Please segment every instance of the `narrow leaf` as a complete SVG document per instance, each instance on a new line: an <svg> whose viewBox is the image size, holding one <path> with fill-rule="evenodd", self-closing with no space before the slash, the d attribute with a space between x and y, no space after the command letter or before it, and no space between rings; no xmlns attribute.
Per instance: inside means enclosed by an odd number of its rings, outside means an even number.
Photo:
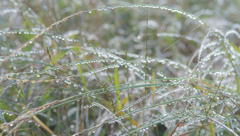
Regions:
<svg viewBox="0 0 240 136"><path fill-rule="evenodd" d="M51 63L49 64L52 64L52 62L55 63L60 59L65 56L65 55L68 51L69 50L65 50L63 51L58 54L53 58Z"/></svg>
<svg viewBox="0 0 240 136"><path fill-rule="evenodd" d="M124 98L122 102L122 106L124 106L128 100L128 97L127 97L125 98Z"/></svg>
<svg viewBox="0 0 240 136"><path fill-rule="evenodd" d="M230 44L236 51L240 53L240 50L234 43L230 42Z"/></svg>
<svg viewBox="0 0 240 136"><path fill-rule="evenodd" d="M81 80L85 89L87 89L85 78L84 78L82 69L81 64L78 64L78 69L79 73L81 76Z"/></svg>
<svg viewBox="0 0 240 136"><path fill-rule="evenodd" d="M130 120L130 117L125 117L125 119L126 119L132 123L132 124L138 128L140 127L138 123L138 122L133 119ZM116 115L121 116L125 115L125 113L121 111Z"/></svg>
<svg viewBox="0 0 240 136"><path fill-rule="evenodd" d="M55 56L49 64L52 65L54 64L52 63L55 63L60 59L65 56L65 55L68 51L69 50L65 50L61 52ZM43 71L47 70L49 67L48 65Z"/></svg>
<svg viewBox="0 0 240 136"><path fill-rule="evenodd" d="M32 115L33 119L42 127L48 132L52 135L55 135L54 131L53 133L52 130L47 127L36 115ZM22 104L23 108L24 106L26 110L27 109L26 105L22 103L19 104Z"/></svg>
<svg viewBox="0 0 240 136"><path fill-rule="evenodd" d="M76 51L80 51L80 47L76 46L75 46L71 48L71 50Z"/></svg>
<svg viewBox="0 0 240 136"><path fill-rule="evenodd" d="M216 136L212 134L215 134L215 127L213 122L211 120L209 127L210 132L213 132L208 134L210 134L210 136Z"/></svg>
<svg viewBox="0 0 240 136"><path fill-rule="evenodd" d="M153 69L152 74L152 84L155 84L154 78L155 80L155 74ZM151 88L152 91L155 91L155 89L157 87L153 86ZM155 92L152 94L152 98L154 102Z"/></svg>
<svg viewBox="0 0 240 136"><path fill-rule="evenodd" d="M118 69L116 66L114 69L115 86L118 86L114 88L117 89L119 89L121 87L117 85L120 85L119 78ZM120 96L121 90L117 90L119 91L116 91L116 95L117 105L117 109L120 110L122 109L122 106L120 102Z"/></svg>

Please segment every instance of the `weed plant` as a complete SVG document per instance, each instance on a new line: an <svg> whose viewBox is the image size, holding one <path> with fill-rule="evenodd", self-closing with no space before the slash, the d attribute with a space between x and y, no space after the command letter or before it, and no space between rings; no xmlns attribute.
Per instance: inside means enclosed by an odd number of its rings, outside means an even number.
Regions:
<svg viewBox="0 0 240 136"><path fill-rule="evenodd" d="M95 136L114 135L144 135L185 136L206 135L215 136L226 135L231 136L240 134L240 51L239 47L240 29L240 2L231 0L196 1L192 0L184 3L174 0L145 1L135 0L132 4L128 1L98 1L90 0L86 1L74 0L0 0L0 7L0 135L75 135L91 135Z"/></svg>

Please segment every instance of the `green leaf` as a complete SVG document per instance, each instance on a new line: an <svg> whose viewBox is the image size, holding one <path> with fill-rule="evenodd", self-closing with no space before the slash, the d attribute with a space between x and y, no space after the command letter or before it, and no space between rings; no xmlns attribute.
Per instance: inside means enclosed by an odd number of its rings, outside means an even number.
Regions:
<svg viewBox="0 0 240 136"><path fill-rule="evenodd" d="M124 106L128 100L128 97L125 97L122 102L123 107Z"/></svg>
<svg viewBox="0 0 240 136"><path fill-rule="evenodd" d="M213 122L211 120L209 127L209 131L213 133L209 133L210 135L211 136L215 136L211 134L215 134L215 127Z"/></svg>
<svg viewBox="0 0 240 136"><path fill-rule="evenodd" d="M22 93L22 91L20 91L19 96L23 98L25 98L25 97Z"/></svg>
<svg viewBox="0 0 240 136"><path fill-rule="evenodd" d="M34 44L29 44L29 45L23 48L22 51L30 51L32 48Z"/></svg>
<svg viewBox="0 0 240 136"><path fill-rule="evenodd" d="M239 95L240 93L240 78L239 77L235 78L237 79L237 88Z"/></svg>
<svg viewBox="0 0 240 136"><path fill-rule="evenodd" d="M81 76L81 80L85 89L87 89L85 78L84 78L82 69L81 64L78 64L78 67L79 73Z"/></svg>
<svg viewBox="0 0 240 136"><path fill-rule="evenodd" d="M121 87L117 85L120 85L119 78L118 70L116 66L114 69L115 84L115 86L118 86L114 88L117 89L119 89ZM117 107L118 110L122 109L122 106L120 102L120 96L121 90L117 90L119 91L116 91Z"/></svg>
<svg viewBox="0 0 240 136"><path fill-rule="evenodd" d="M53 62L54 63L55 63L60 59L65 56L65 55L68 51L69 50L65 50L63 51L58 54L52 59L51 66Z"/></svg>
<svg viewBox="0 0 240 136"><path fill-rule="evenodd" d="M75 46L71 48L73 51L80 51L80 47L76 46Z"/></svg>
<svg viewBox="0 0 240 136"><path fill-rule="evenodd" d="M88 88L86 85L86 83L85 78L84 78L82 69L81 64L78 64L78 67L79 73L81 76L81 82L82 82L85 89L87 90ZM91 99L89 97L87 98L89 103L91 103Z"/></svg>
<svg viewBox="0 0 240 136"><path fill-rule="evenodd" d="M240 49L234 44L231 42L230 43L230 44L236 51L240 53Z"/></svg>
<svg viewBox="0 0 240 136"><path fill-rule="evenodd" d="M163 134L163 136L169 136L171 133L174 129L174 127L173 127L166 129ZM163 125L159 124L157 126L158 128ZM169 133L170 131L170 134Z"/></svg>
<svg viewBox="0 0 240 136"><path fill-rule="evenodd" d="M153 69L152 74L152 84L155 84L154 78L155 80L155 73ZM152 98L154 104L154 102L155 92L152 94ZM152 91L155 91L155 89L157 87L153 86L151 88Z"/></svg>
<svg viewBox="0 0 240 136"><path fill-rule="evenodd" d="M49 64L52 65L54 64L52 63L55 63L60 59L65 56L65 55L68 51L69 50L64 50L62 51L55 56ZM43 71L47 70L49 67L48 65Z"/></svg>

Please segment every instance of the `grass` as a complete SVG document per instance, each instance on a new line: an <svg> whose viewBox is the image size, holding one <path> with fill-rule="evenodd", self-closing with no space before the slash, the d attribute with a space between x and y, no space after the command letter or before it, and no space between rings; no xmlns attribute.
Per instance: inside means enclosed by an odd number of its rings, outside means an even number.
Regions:
<svg viewBox="0 0 240 136"><path fill-rule="evenodd" d="M240 28L238 11L240 7L239 2L229 1L221 1L205 3L200 1L181 3L177 1L166 2L162 1L155 3L151 1L136 1L132 4L127 1L83 2L62 0L36 1L17 1L12 0L0 2L0 111L0 135L7 135L91 135L95 136L114 135L156 135L165 136L179 135L183 136L208 135L212 136L227 135L240 135L240 129L240 77L240 63L239 32Z"/></svg>

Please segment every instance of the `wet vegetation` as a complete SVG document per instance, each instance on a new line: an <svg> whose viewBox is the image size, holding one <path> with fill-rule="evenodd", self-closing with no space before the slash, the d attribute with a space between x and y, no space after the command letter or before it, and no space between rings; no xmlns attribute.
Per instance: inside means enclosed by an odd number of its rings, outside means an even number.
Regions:
<svg viewBox="0 0 240 136"><path fill-rule="evenodd" d="M227 135L231 136L240 134L240 33L240 2L231 0L196 1L192 0L183 2L176 0L162 0L156 1L150 0L118 1L108 0L100 1L89 0L85 1L73 0L0 0L0 135L62 135L87 136L123 135L174 136L200 136L204 135L216 136Z"/></svg>

